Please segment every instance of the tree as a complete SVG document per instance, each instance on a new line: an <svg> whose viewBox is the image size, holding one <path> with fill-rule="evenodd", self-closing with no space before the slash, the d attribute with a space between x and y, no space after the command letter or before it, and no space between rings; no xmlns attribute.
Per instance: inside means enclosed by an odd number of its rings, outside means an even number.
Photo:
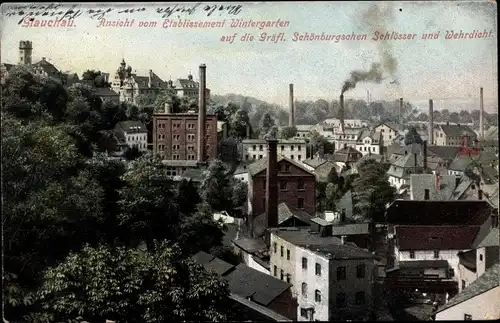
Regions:
<svg viewBox="0 0 500 323"><path fill-rule="evenodd" d="M354 206L356 213L369 220L378 222L382 220L384 215L386 204L394 200L395 189L389 184L384 166L372 159L369 159L362 162L358 168L359 175L352 183Z"/></svg>
<svg viewBox="0 0 500 323"><path fill-rule="evenodd" d="M233 178L229 171L221 160L216 159L211 162L203 178L200 189L202 201L206 203L215 211L231 210L233 205L232 201L233 191Z"/></svg>
<svg viewBox="0 0 500 323"><path fill-rule="evenodd" d="M136 159L142 156L143 155L143 151L142 153L137 146L127 147L129 146L127 146L124 151L123 156L127 161L131 161Z"/></svg>
<svg viewBox="0 0 500 323"><path fill-rule="evenodd" d="M178 207L180 212L184 214L192 214L196 209L196 205L201 202L200 196L196 187L191 180L182 179L179 184L177 191L177 195L176 199Z"/></svg>
<svg viewBox="0 0 500 323"><path fill-rule="evenodd" d="M248 185L247 183L240 180L235 180L232 197L233 207L236 208L244 206L247 201L248 197Z"/></svg>
<svg viewBox="0 0 500 323"><path fill-rule="evenodd" d="M339 177L335 167L332 167L329 172L327 176L327 179L328 183L338 184L338 181Z"/></svg>
<svg viewBox="0 0 500 323"><path fill-rule="evenodd" d="M297 134L297 128L295 127L283 127L280 133L280 137L283 139L289 139L295 137Z"/></svg>
<svg viewBox="0 0 500 323"><path fill-rule="evenodd" d="M119 190L120 197L119 204L121 212L118 216L122 233L129 237L132 243L144 241L150 247L154 239L174 239L178 234L179 227L175 224L179 222L179 215L178 210L174 202L175 198L172 179L167 174L167 168L162 162L160 158L147 154L137 159L130 162L126 172L122 178L125 184L123 188Z"/></svg>
<svg viewBox="0 0 500 323"><path fill-rule="evenodd" d="M260 127L259 125L260 133L260 138L262 138L267 134L268 134L272 127L276 125L274 120L269 112L266 112L263 116L260 122Z"/></svg>
<svg viewBox="0 0 500 323"><path fill-rule="evenodd" d="M247 112L242 109L238 109L232 114L228 117L229 132L229 136L237 139L246 138L247 133L247 129L250 125L249 117Z"/></svg>
<svg viewBox="0 0 500 323"><path fill-rule="evenodd" d="M227 282L220 278L214 273L209 273L189 259L185 259L179 248L162 243L155 245L152 253L144 253L138 250L119 247L115 248L102 246L97 248L86 247L79 253L70 254L64 262L46 272L43 286L37 295L37 300L42 304L45 311L53 315L58 322L79 317L92 322L108 319L123 322L140 322L225 321L230 314L231 307Z"/></svg>
<svg viewBox="0 0 500 323"><path fill-rule="evenodd" d="M405 135L404 140L404 144L407 145L407 146L415 143L416 144L422 145L423 143L423 141L419 133L418 133L416 128L412 126L410 126L408 131Z"/></svg>
<svg viewBox="0 0 500 323"><path fill-rule="evenodd" d="M338 185L336 185L332 183L328 183L326 187L325 194L325 205L328 211L329 210L335 210L335 202L340 198Z"/></svg>

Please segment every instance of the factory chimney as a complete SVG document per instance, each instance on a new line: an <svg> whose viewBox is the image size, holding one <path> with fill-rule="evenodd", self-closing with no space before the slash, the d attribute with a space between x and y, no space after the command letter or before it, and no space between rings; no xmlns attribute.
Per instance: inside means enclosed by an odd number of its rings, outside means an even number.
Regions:
<svg viewBox="0 0 500 323"><path fill-rule="evenodd" d="M423 155L423 173L427 173L427 141L425 140L424 139L422 147Z"/></svg>
<svg viewBox="0 0 500 323"><path fill-rule="evenodd" d="M340 96L340 108L339 112L340 128L340 133L344 133L345 128L344 123L344 97L342 93Z"/></svg>
<svg viewBox="0 0 500 323"><path fill-rule="evenodd" d="M267 224L267 228L276 228L278 225L278 178L277 173L278 169L277 152L277 146L278 140L274 139L267 139L268 153L267 169L266 180L266 206Z"/></svg>
<svg viewBox="0 0 500 323"><path fill-rule="evenodd" d="M205 132L206 128L205 124L206 108L206 65L202 63L199 67L199 101L198 106L199 104L198 123L198 162L203 164L205 157Z"/></svg>
<svg viewBox="0 0 500 323"><path fill-rule="evenodd" d="M400 98L399 101L399 120L401 128L402 130L403 128L403 98Z"/></svg>
<svg viewBox="0 0 500 323"><path fill-rule="evenodd" d="M480 140L484 140L484 113L483 94L483 89L481 86L480 91L480 130Z"/></svg>
<svg viewBox="0 0 500 323"><path fill-rule="evenodd" d="M294 98L294 86L293 84L289 84L289 125L290 127L294 127L295 125L295 117Z"/></svg>
<svg viewBox="0 0 500 323"><path fill-rule="evenodd" d="M433 100L431 99L429 99L429 130L428 128L429 133L429 135L428 133L430 145L434 145L434 133L433 106Z"/></svg>

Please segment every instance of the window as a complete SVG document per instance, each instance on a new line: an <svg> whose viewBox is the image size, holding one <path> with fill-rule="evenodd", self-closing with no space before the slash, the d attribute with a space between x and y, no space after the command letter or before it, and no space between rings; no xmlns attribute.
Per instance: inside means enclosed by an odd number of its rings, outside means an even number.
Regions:
<svg viewBox="0 0 500 323"><path fill-rule="evenodd" d="M187 129L194 129L195 127L196 126L192 123L188 123L190 124L187 124Z"/></svg>
<svg viewBox="0 0 500 323"><path fill-rule="evenodd" d="M290 251L291 250L287 249L287 260L290 260Z"/></svg>
<svg viewBox="0 0 500 323"><path fill-rule="evenodd" d="M290 156L292 160L294 159L294 155L292 155Z"/></svg>
<svg viewBox="0 0 500 323"><path fill-rule="evenodd" d="M480 261L483 261L483 256L481 253L479 256Z"/></svg>
<svg viewBox="0 0 500 323"><path fill-rule="evenodd" d="M308 311L306 309L302 308L300 310L301 315L300 313L301 317L302 317L307 319L308 317Z"/></svg>
<svg viewBox="0 0 500 323"><path fill-rule="evenodd" d="M283 190L287 190L287 181L285 180L280 180L280 189Z"/></svg>
<svg viewBox="0 0 500 323"><path fill-rule="evenodd" d="M277 253L277 243L276 242L274 243L273 244L274 253Z"/></svg>
<svg viewBox="0 0 500 323"><path fill-rule="evenodd" d="M461 281L462 289L462 290L466 288L466 284L465 280L463 280Z"/></svg>
<svg viewBox="0 0 500 323"><path fill-rule="evenodd" d="M253 145L252 149L254 150L252 151L256 151L256 145Z"/></svg>
<svg viewBox="0 0 500 323"><path fill-rule="evenodd" d="M291 145L291 149L289 150L294 151L294 147L295 146Z"/></svg>
<svg viewBox="0 0 500 323"><path fill-rule="evenodd" d="M315 273L317 276L321 276L321 265L318 263L316 263L315 266Z"/></svg>
<svg viewBox="0 0 500 323"><path fill-rule="evenodd" d="M297 206L299 209L303 209L304 207L304 199L302 198L298 198L297 205Z"/></svg>
<svg viewBox="0 0 500 323"><path fill-rule="evenodd" d="M249 156L247 153L245 156L245 160L249 160Z"/></svg>
<svg viewBox="0 0 500 323"><path fill-rule="evenodd" d="M338 293L336 296L336 303L337 307L344 307L346 304L346 297L345 293Z"/></svg>
<svg viewBox="0 0 500 323"><path fill-rule="evenodd" d="M319 290L315 290L315 302L316 302L320 303L321 301L321 292Z"/></svg>
<svg viewBox="0 0 500 323"><path fill-rule="evenodd" d="M301 155L298 155L297 158L299 160L301 160Z"/></svg>
<svg viewBox="0 0 500 323"><path fill-rule="evenodd" d="M299 146L301 145L297 146L298 151L301 151L301 146ZM300 155L299 154L299 156L300 156ZM299 157L299 159L300 159L300 158Z"/></svg>
<svg viewBox="0 0 500 323"><path fill-rule="evenodd" d="M453 268L449 268L449 272L448 270L449 277L452 277L450 278L454 277L454 269Z"/></svg>
<svg viewBox="0 0 500 323"><path fill-rule="evenodd" d="M278 266L274 265L273 272L273 273L276 278L277 274L277 267Z"/></svg>
<svg viewBox="0 0 500 323"><path fill-rule="evenodd" d="M292 275L288 274L287 273L286 278L287 283L290 283L291 281L291 276Z"/></svg>
<svg viewBox="0 0 500 323"><path fill-rule="evenodd" d="M365 304L365 293L363 292L356 292L355 297L355 303L356 305L360 305Z"/></svg>
<svg viewBox="0 0 500 323"><path fill-rule="evenodd" d="M282 245L280 248L280 254L282 258L284 255L284 248Z"/></svg>
<svg viewBox="0 0 500 323"><path fill-rule="evenodd" d="M468 314L464 314L464 320L472 320L472 315Z"/></svg>
<svg viewBox="0 0 500 323"><path fill-rule="evenodd" d="M263 145L259 145L259 151L263 151Z"/></svg>
<svg viewBox="0 0 500 323"><path fill-rule="evenodd" d="M434 259L438 259L439 257L439 250L434 250Z"/></svg>
<svg viewBox="0 0 500 323"><path fill-rule="evenodd" d="M285 165L285 170L283 171L288 172L290 171L290 165Z"/></svg>
<svg viewBox="0 0 500 323"><path fill-rule="evenodd" d="M258 157L258 159L262 159L263 157L264 156L259 154Z"/></svg>
<svg viewBox="0 0 500 323"><path fill-rule="evenodd" d="M302 269L306 269L305 270L307 269L307 258L303 257L302 258Z"/></svg>
<svg viewBox="0 0 500 323"><path fill-rule="evenodd" d="M176 154L174 155L173 156L173 160L179 160L180 159L180 155Z"/></svg>
<svg viewBox="0 0 500 323"><path fill-rule="evenodd" d="M342 266L338 267L337 268L337 280L345 280L346 278L346 267Z"/></svg>
<svg viewBox="0 0 500 323"><path fill-rule="evenodd" d="M304 281L304 284L303 282L301 288L302 296L305 298L307 298L307 285Z"/></svg>
<svg viewBox="0 0 500 323"><path fill-rule="evenodd" d="M300 179L298 180L297 189L302 190L304 189L304 180L302 179Z"/></svg>
<svg viewBox="0 0 500 323"><path fill-rule="evenodd" d="M176 140L179 140L180 139L180 135L175 135L173 136L174 138L172 139Z"/></svg>
<svg viewBox="0 0 500 323"><path fill-rule="evenodd" d="M410 259L415 259L415 251L411 251L409 252L410 254Z"/></svg>
<svg viewBox="0 0 500 323"><path fill-rule="evenodd" d="M280 279L283 280L284 280L284 271L282 270L280 270Z"/></svg>
<svg viewBox="0 0 500 323"><path fill-rule="evenodd" d="M284 149L284 145L281 146L281 151L285 150Z"/></svg>
<svg viewBox="0 0 500 323"><path fill-rule="evenodd" d="M173 145L172 148L174 150L179 150L180 149L180 145Z"/></svg>
<svg viewBox="0 0 500 323"><path fill-rule="evenodd" d="M365 272L366 270L365 265L361 264L363 265L359 265L356 267L357 275L358 278L364 278L365 276Z"/></svg>

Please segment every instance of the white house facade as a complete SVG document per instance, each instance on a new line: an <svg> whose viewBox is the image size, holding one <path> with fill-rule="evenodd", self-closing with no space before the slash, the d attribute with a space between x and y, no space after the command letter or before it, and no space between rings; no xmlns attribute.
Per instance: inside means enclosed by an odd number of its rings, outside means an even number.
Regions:
<svg viewBox="0 0 500 323"><path fill-rule="evenodd" d="M279 140L277 148L278 148L277 154L300 162L306 158L306 141L301 139L294 139L292 140ZM243 160L248 161L261 159L267 157L267 143L265 140L257 139L247 139L242 141L241 146L242 156Z"/></svg>
<svg viewBox="0 0 500 323"><path fill-rule="evenodd" d="M373 154L380 155L382 150L382 137L380 132L367 131L363 131L359 137L355 148L365 156L366 155Z"/></svg>
<svg viewBox="0 0 500 323"><path fill-rule="evenodd" d="M388 122L384 123L380 123L379 125L375 126L373 130L376 132L380 132L382 136L382 142L384 147L387 147L391 145L393 141L398 135L400 131L398 126Z"/></svg>

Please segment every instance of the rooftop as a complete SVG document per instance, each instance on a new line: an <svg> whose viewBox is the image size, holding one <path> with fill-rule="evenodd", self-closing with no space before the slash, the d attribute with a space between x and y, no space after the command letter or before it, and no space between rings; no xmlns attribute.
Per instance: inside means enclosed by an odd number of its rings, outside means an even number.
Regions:
<svg viewBox="0 0 500 323"><path fill-rule="evenodd" d="M493 210L487 201L481 200L438 201L427 200L425 201L399 200L395 200L388 208L386 212L387 223L405 225L482 225L492 214Z"/></svg>
<svg viewBox="0 0 500 323"><path fill-rule="evenodd" d="M430 194L430 200L449 200L450 197L455 189L456 185L456 175L439 175L439 190L437 190L437 175L433 174L410 174L410 184L412 199L415 200L424 200L425 196L425 190L428 189Z"/></svg>
<svg viewBox="0 0 500 323"><path fill-rule="evenodd" d="M500 244L499 235L499 228L492 228L491 230L484 239L483 239L477 244L476 248L480 248L492 246L497 246Z"/></svg>
<svg viewBox="0 0 500 323"><path fill-rule="evenodd" d="M476 136L476 133L468 126L467 126L459 124L452 125L454 124L448 124L444 125L440 125L441 130L445 133L446 136L456 137L460 137L466 134L470 135L474 137Z"/></svg>
<svg viewBox="0 0 500 323"><path fill-rule="evenodd" d="M395 226L395 235L399 246L399 250L460 250L472 248L475 239L480 229L480 226L425 226L420 225L416 226Z"/></svg>
<svg viewBox="0 0 500 323"><path fill-rule="evenodd" d="M298 224L296 221L293 225L297 226L304 225L309 225L312 217L305 212L284 202L278 205L278 225L282 225L288 220L293 218L299 221ZM265 231L267 227L267 213L262 213L256 217L253 221L254 228L254 232L257 236L261 236Z"/></svg>
<svg viewBox="0 0 500 323"><path fill-rule="evenodd" d="M499 278L500 276L500 264L496 264L488 270L482 275L474 281L461 292L451 299L450 298L449 302L442 307L438 309L437 313L457 305L463 302L473 298L490 290L494 288L499 286L500 282Z"/></svg>
<svg viewBox="0 0 500 323"><path fill-rule="evenodd" d="M268 159L267 157L258 160L248 166L249 174L249 175L253 176L267 169L267 165ZM285 162L289 163L298 168L311 175L315 175L299 163L296 161L281 155L278 155L277 161L278 163Z"/></svg>
<svg viewBox="0 0 500 323"><path fill-rule="evenodd" d="M235 245L248 253L252 254L267 248L267 246L264 241L259 239L245 238L241 238L233 241Z"/></svg>
<svg viewBox="0 0 500 323"><path fill-rule="evenodd" d="M191 257L195 262L201 265L208 271L213 271L219 275L223 275L229 272L234 266L212 255L202 251L198 252L198 253Z"/></svg>

